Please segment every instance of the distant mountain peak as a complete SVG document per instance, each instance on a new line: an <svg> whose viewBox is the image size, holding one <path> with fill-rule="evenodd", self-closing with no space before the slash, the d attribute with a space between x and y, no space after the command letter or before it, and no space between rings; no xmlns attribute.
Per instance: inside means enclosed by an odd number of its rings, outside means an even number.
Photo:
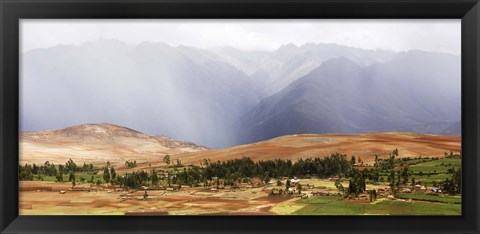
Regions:
<svg viewBox="0 0 480 234"><path fill-rule="evenodd" d="M278 49L277 51L285 50L296 49L298 48L298 46L292 43L287 43L289 44L284 45L286 44L281 45Z"/></svg>
<svg viewBox="0 0 480 234"><path fill-rule="evenodd" d="M341 57L329 59L323 62L320 66L313 70L313 71L317 71L319 70L336 72L340 73L345 72L351 69L355 69L358 70L362 69L362 67L352 60L343 56Z"/></svg>
<svg viewBox="0 0 480 234"><path fill-rule="evenodd" d="M78 47L81 48L86 48L84 47L91 48L101 49L112 48L130 48L131 46L124 42L117 39L109 39L99 38L99 39L91 41L89 41Z"/></svg>

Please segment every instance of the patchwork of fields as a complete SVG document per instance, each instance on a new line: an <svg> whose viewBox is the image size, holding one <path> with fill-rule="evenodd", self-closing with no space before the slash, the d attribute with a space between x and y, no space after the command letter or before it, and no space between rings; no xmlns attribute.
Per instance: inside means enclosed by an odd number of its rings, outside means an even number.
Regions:
<svg viewBox="0 0 480 234"><path fill-rule="evenodd" d="M461 215L461 196L453 196L431 193L398 193L393 197L385 197L372 201L365 199L344 199L339 195L310 197L305 199L298 196L273 196L269 194L268 188L281 188L275 185L267 185L263 187L234 189L221 189L213 191L205 187L183 188L178 191L148 191L148 198L144 199L142 190L118 191L113 189L81 182L75 187L80 190L82 188L89 191L69 191L71 184L67 182L54 182L55 178L50 176L44 176L42 181L21 181L20 186L20 215L73 215L77 214L96 215L190 215L208 214L219 215L225 214L234 215ZM445 158L414 164L409 167L415 172L436 172L436 178L440 180L450 177L448 167L459 168L462 160L458 158ZM335 183L331 180L310 178L300 180L304 187L310 186L320 188L333 194L338 193ZM102 175L93 175L89 173L78 173L76 177L90 180L92 176L103 183ZM367 184L367 190L388 188L387 184ZM419 181L431 182L431 176L418 177ZM343 181L342 185L348 188L348 181ZM59 191L66 191L62 195Z"/></svg>

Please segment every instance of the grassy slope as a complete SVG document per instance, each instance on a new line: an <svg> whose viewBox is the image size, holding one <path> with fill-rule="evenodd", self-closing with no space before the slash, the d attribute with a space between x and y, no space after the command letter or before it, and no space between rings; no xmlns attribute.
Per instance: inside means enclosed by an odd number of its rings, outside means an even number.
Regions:
<svg viewBox="0 0 480 234"><path fill-rule="evenodd" d="M437 203L409 202L385 200L373 203L353 203L335 199L331 197L324 197L320 198L316 198L298 201L302 203L308 203L308 205L294 213L298 215L461 215L461 204Z"/></svg>

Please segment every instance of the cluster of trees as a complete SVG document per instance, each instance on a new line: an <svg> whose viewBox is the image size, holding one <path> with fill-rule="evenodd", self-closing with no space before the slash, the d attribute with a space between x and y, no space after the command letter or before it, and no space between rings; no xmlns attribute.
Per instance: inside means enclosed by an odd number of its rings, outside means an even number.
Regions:
<svg viewBox="0 0 480 234"><path fill-rule="evenodd" d="M19 180L33 180L35 175L39 180L43 180L43 176L54 176L57 182L64 182L64 175L68 173L68 181L72 181L74 187L76 183L75 173L90 173L95 174L99 171L92 164L88 164L84 163L80 168L71 158L64 165L60 164L57 166L53 163L46 161L44 164L39 166L35 164L31 165L29 164L19 165Z"/></svg>
<svg viewBox="0 0 480 234"><path fill-rule="evenodd" d="M26 164L24 165L26 166L19 165L19 180L33 180L33 178L32 167L30 165Z"/></svg>
<svg viewBox="0 0 480 234"><path fill-rule="evenodd" d="M104 166L103 175L103 179L106 183L110 183L115 184L117 183L117 175L115 170L114 167L110 167L110 170L108 164L105 168Z"/></svg>
<svg viewBox="0 0 480 234"><path fill-rule="evenodd" d="M172 184L192 186L225 185L234 185L250 178L259 178L267 184L272 178L280 179L282 177L294 177L307 178L311 176L322 178L335 177L348 178L349 182L348 188L343 188L340 179L334 184L339 190L349 195L357 196L365 191L367 182L376 182L382 179L381 175L386 173L386 178L393 193L410 182L413 187L417 183L406 165L399 170L394 168L397 164L405 159L395 159L398 155L398 150L394 149L387 159L380 159L375 155L375 167L359 170L355 168L356 160L355 156L348 160L345 154L333 153L329 157L300 159L296 161L276 159L256 162L247 157L219 162L212 162L206 159L202 161L201 166L192 166L177 170L181 163L178 159L173 172L163 172L159 174L154 169L149 173L142 170L126 173L119 177L114 168L109 166L109 162L103 169L103 180L107 183L133 188L150 185L157 185L164 180L168 186ZM55 176L57 181L63 182L63 174L69 174L69 180L74 187L76 182L75 172L99 172L92 164L85 164L81 167L77 166L74 161L70 159L63 165L56 166L48 161L42 166L32 165L19 166L19 180L33 180L34 175L44 175ZM461 193L461 170L452 168L448 172L452 174L452 178L448 178L443 182L438 184L443 190L451 194ZM136 161L126 161L125 165L130 168L136 167ZM167 155L162 159L168 166L171 162L171 156ZM445 156L452 157L459 157L451 152ZM290 186L290 180L287 180L286 191ZM376 199L376 194L369 194L372 199ZM90 182L94 184L93 175ZM296 191L302 191L300 186Z"/></svg>
<svg viewBox="0 0 480 234"><path fill-rule="evenodd" d="M248 178L261 178L265 183L269 182L271 178L291 177L295 176L302 177L314 175L324 178L338 175L349 176L352 171L352 165L345 155L334 153L330 157L301 159L296 162L289 160L271 160L255 162L251 159L246 157L220 162L211 162L208 160L203 160L200 167L194 165L179 171L175 168L173 173L165 173L159 174L154 170L149 173L142 170L124 174L123 176L112 177L112 169L104 168L104 181L132 188L138 188L142 186L153 185L157 185L160 181L164 180L169 187L172 184L192 186L223 185L234 185L238 182L241 182ZM170 157L164 157L164 162L168 164Z"/></svg>
<svg viewBox="0 0 480 234"><path fill-rule="evenodd" d="M58 166L59 173L60 172L64 173L77 172L90 173L94 173L98 172L98 168L97 170L92 164L88 164L84 163L82 167L77 166L75 162L71 159L69 159L65 164L65 166L61 165Z"/></svg>
<svg viewBox="0 0 480 234"><path fill-rule="evenodd" d="M19 179L22 180L33 180L33 176L36 175L56 176L58 172L55 165L54 164L49 162L50 161L45 161L44 165L38 166L35 164L32 165L28 164L23 165L25 166L19 165Z"/></svg>
<svg viewBox="0 0 480 234"><path fill-rule="evenodd" d="M399 156L398 155L398 149L394 149L396 150L393 150L389 157L386 159L382 159L378 158L378 155L375 155L375 159L374 166L379 168L383 170L390 170L394 168L395 166L395 157Z"/></svg>
<svg viewBox="0 0 480 234"><path fill-rule="evenodd" d="M149 176L147 172L146 172L142 170L140 171L135 171L128 173L126 173L122 176L117 177L116 180L119 184L120 186L125 187L133 188L137 189L148 184L150 179L154 176ZM152 173L155 174L156 176L156 173Z"/></svg>
<svg viewBox="0 0 480 234"><path fill-rule="evenodd" d="M314 158L300 159L296 162L292 162L291 160L282 160L280 159L255 162L249 158L245 157L226 161L203 164L204 168L204 174L208 180L214 177L217 177L231 179L235 180L235 179L247 177L256 177L265 179L270 178L291 177L295 176L300 177L308 177L314 175L321 178L325 178L335 176L349 176L352 170L352 165L349 160L346 159L346 155L334 153L331 156L323 158Z"/></svg>
<svg viewBox="0 0 480 234"><path fill-rule="evenodd" d="M461 168L457 169L458 170L453 169L453 171L452 175L450 179L448 178L443 182L442 186L442 190L447 192L450 194L461 194L461 174L462 176Z"/></svg>
<svg viewBox="0 0 480 234"><path fill-rule="evenodd" d="M125 162L125 166L129 168L133 168L137 166L136 160L132 161L127 161Z"/></svg>
<svg viewBox="0 0 480 234"><path fill-rule="evenodd" d="M445 157L448 158L461 158L461 154L454 154L453 151L450 151L450 153L444 152Z"/></svg>
<svg viewBox="0 0 480 234"><path fill-rule="evenodd" d="M357 198L358 196L358 195L362 193L366 190L366 186L365 173L356 169L352 171L352 173L351 177L349 181L349 186L347 192L350 195L355 195Z"/></svg>

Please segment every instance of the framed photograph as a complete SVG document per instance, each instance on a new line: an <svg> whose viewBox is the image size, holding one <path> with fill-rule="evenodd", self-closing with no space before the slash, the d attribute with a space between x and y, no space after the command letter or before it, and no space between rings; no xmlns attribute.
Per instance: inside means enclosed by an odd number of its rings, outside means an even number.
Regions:
<svg viewBox="0 0 480 234"><path fill-rule="evenodd" d="M359 232L426 233L479 233L479 106L480 6L477 0L379 1L209 1L121 1L54 0L18 1L3 0L1 4L1 89L0 224L2 233L104 233L195 233L199 232L220 233L355 233Z"/></svg>

